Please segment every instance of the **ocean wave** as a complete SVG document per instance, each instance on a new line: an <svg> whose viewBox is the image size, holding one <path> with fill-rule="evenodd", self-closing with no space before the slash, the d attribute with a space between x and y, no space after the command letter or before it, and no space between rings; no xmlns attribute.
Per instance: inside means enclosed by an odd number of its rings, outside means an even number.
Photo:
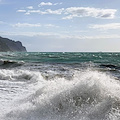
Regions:
<svg viewBox="0 0 120 120"><path fill-rule="evenodd" d="M32 71L23 69L24 70L20 69L21 70L17 69L8 70L4 69L0 69L0 80L15 81L19 81L30 82L28 81L36 82L39 78L39 81L41 77L41 73L36 71Z"/></svg>
<svg viewBox="0 0 120 120"><path fill-rule="evenodd" d="M26 62L21 61L17 61L7 60L0 60L0 68L5 68L3 69L7 68L5 69L10 68L12 68L20 66L21 66Z"/></svg>
<svg viewBox="0 0 120 120"><path fill-rule="evenodd" d="M33 78L34 80L37 79L37 81L33 87L29 86L28 91L30 93L30 90L34 88L36 92L33 92L29 95L28 95L22 99L17 101L18 106L12 110L5 116L4 120L57 120L111 120L116 119L114 120L119 120L120 116L120 81L116 80L113 76L100 72L93 70L90 69L82 71L74 70L74 74L72 80L68 81L65 77L55 77L54 79L46 81L43 76L39 77ZM44 83L43 87L39 87L39 86ZM41 76L40 72L36 72L37 76L39 73ZM24 73L28 72L29 71L24 71ZM33 73L35 72L31 71L29 72Z"/></svg>

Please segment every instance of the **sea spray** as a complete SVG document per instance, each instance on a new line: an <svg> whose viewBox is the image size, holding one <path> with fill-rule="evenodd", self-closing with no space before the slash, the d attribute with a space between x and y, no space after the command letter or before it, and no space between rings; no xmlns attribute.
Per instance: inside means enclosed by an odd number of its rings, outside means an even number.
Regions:
<svg viewBox="0 0 120 120"><path fill-rule="evenodd" d="M68 80L64 78L56 78L52 80L50 80L44 83L44 86L39 88L39 86L37 86L37 88L35 92L31 93L30 92L35 86L27 86L32 88L29 88L29 94L26 94L22 100L17 100L17 105L19 102L19 107L10 112L6 115L6 118L18 120L23 120L21 119L28 120L33 120L31 119L39 120L40 117L42 120L49 119L59 120L61 119L65 120L70 119L77 120L78 118L82 120L82 119L89 120L100 120L104 119L106 120L109 118L109 114L112 110L114 105L114 109L117 109L115 105L115 104L119 103L119 98L118 94L120 89L119 82L114 79L114 77L112 78L108 75L101 72L95 71L93 71L89 69L90 70L82 71L74 71L74 73L73 80ZM43 77L42 79L46 81Z"/></svg>
<svg viewBox="0 0 120 120"><path fill-rule="evenodd" d="M119 58L119 54L97 53L0 53L2 60L0 68L0 112L1 110L0 117L1 120L120 120L120 81ZM18 65L14 65L22 62L24 64ZM4 61L9 61L4 65Z"/></svg>

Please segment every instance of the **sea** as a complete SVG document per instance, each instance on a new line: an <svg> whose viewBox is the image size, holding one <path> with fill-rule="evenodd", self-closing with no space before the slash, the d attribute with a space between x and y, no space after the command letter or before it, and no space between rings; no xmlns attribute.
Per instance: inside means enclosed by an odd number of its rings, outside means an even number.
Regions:
<svg viewBox="0 0 120 120"><path fill-rule="evenodd" d="M98 52L94 53L84 52L0 52L0 120L120 120L120 53L116 53Z"/></svg>

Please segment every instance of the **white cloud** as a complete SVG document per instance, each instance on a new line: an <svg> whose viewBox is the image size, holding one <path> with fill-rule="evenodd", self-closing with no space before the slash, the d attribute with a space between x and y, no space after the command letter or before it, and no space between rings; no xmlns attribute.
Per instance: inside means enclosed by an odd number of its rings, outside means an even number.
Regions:
<svg viewBox="0 0 120 120"><path fill-rule="evenodd" d="M29 10L25 13L27 14L34 13L39 13L40 15L41 11L39 10Z"/></svg>
<svg viewBox="0 0 120 120"><path fill-rule="evenodd" d="M40 10L28 10L26 13L26 15L28 15L32 13L37 13L43 15L43 14L47 14L48 13L44 11L44 12Z"/></svg>
<svg viewBox="0 0 120 120"><path fill-rule="evenodd" d="M17 10L17 12L22 12L22 13L27 11L25 10Z"/></svg>
<svg viewBox="0 0 120 120"><path fill-rule="evenodd" d="M115 17L115 13L118 11L115 9L101 9L97 8L83 7L70 7L69 9L68 7L65 11L65 13L67 16L62 19L71 19L75 17L92 17L96 18L109 19L113 19Z"/></svg>
<svg viewBox="0 0 120 120"><path fill-rule="evenodd" d="M35 24L23 23L18 23L11 26L16 27L41 27L41 24L39 23Z"/></svg>
<svg viewBox="0 0 120 120"><path fill-rule="evenodd" d="M63 2L59 3L55 3L52 5L61 5L62 3Z"/></svg>
<svg viewBox="0 0 120 120"><path fill-rule="evenodd" d="M17 27L47 27L48 28L53 27L57 28L60 27L52 24L48 24L42 25L39 23L35 24L25 23L16 23L18 24L13 24L10 26ZM0 21L0 24L2 24L2 21Z"/></svg>
<svg viewBox="0 0 120 120"><path fill-rule="evenodd" d="M44 3L46 2L41 2L38 6L38 7L45 6L50 6L57 5L61 5L62 3L63 2L59 3L54 3L48 2Z"/></svg>
<svg viewBox="0 0 120 120"><path fill-rule="evenodd" d="M27 9L33 9L33 6L28 6Z"/></svg>
<svg viewBox="0 0 120 120"><path fill-rule="evenodd" d="M83 39L92 39L90 40L96 39L94 40L101 39L120 39L120 35L114 34L110 34L112 35L101 35L89 36L84 36ZM78 36L78 38L79 38L79 37Z"/></svg>
<svg viewBox="0 0 120 120"><path fill-rule="evenodd" d="M58 38L58 34L57 33L53 33L45 32L47 33L41 32L1 32L0 30L0 34L3 35L7 35L18 36L19 35L32 37L35 36L45 36L45 37L49 36L53 36L53 37L57 36Z"/></svg>
<svg viewBox="0 0 120 120"><path fill-rule="evenodd" d="M104 34L100 35L89 36L85 35L87 36L80 35L82 36L78 35L69 35L56 33L48 32L1 32L0 30L0 34L3 35L7 35L18 36L19 35L32 37L37 36L42 36L54 38L58 38L62 40L62 39L66 39L69 40L67 39L74 40L95 40L110 39L120 39L120 35L116 34L106 35L102 35Z"/></svg>
<svg viewBox="0 0 120 120"><path fill-rule="evenodd" d="M72 19L78 17L91 17L105 19L111 19L115 18L115 13L118 11L115 9L101 9L97 8L83 7L72 7L65 9L63 8L55 10L47 9L43 11L39 10L40 9L36 10L31 10L34 8L31 6L27 7L30 9L28 11L24 10L19 10L16 12L26 12L26 14L35 13L42 14L40 15L49 14L54 14L58 15L63 14L66 16L61 19ZM44 3L43 5L43 1L42 4L43 6L44 4L46 5L49 4L47 5L52 5L54 4L47 2L49 3Z"/></svg>
<svg viewBox="0 0 120 120"><path fill-rule="evenodd" d="M48 28L51 27L57 27L55 28L60 27L52 24L47 24L44 26Z"/></svg>
<svg viewBox="0 0 120 120"><path fill-rule="evenodd" d="M28 12L26 12L25 15L30 15L30 13Z"/></svg>
<svg viewBox="0 0 120 120"><path fill-rule="evenodd" d="M115 29L120 29L120 23L112 23L108 24L104 24L98 25L100 24L90 25L89 28L90 28L102 30L108 30L112 29L110 30Z"/></svg>
<svg viewBox="0 0 120 120"><path fill-rule="evenodd" d="M30 10L26 12L30 13L41 13L41 11L39 10Z"/></svg>
<svg viewBox="0 0 120 120"><path fill-rule="evenodd" d="M57 15L62 14L62 13L64 10L64 8L60 8L62 9L54 10L48 9L44 11L38 10L29 10L25 13L29 14L32 13L37 13L42 15L47 14L56 14Z"/></svg>
<svg viewBox="0 0 120 120"><path fill-rule="evenodd" d="M62 14L62 13L64 10L64 8L60 8L62 9L54 10L48 9L45 11L47 15L48 14Z"/></svg>
<svg viewBox="0 0 120 120"><path fill-rule="evenodd" d="M46 2L48 3L42 2L38 5L38 7L43 6L49 6L54 5L50 2Z"/></svg>
<svg viewBox="0 0 120 120"><path fill-rule="evenodd" d="M118 11L115 9L102 9L98 8L82 7L75 7L65 8L67 9L63 8L54 10L50 9L42 10L36 9L38 10L34 10L32 6L30 6L26 7L30 10L19 10L16 12L26 12L26 15L33 13L37 13L42 15L47 14L54 14L58 15L62 14L66 16L61 19L71 19L79 17L90 17L104 19L111 19L115 18L115 13ZM41 5L55 5L51 3L50 2L46 3L45 3L43 1ZM54 4L56 5L59 3Z"/></svg>

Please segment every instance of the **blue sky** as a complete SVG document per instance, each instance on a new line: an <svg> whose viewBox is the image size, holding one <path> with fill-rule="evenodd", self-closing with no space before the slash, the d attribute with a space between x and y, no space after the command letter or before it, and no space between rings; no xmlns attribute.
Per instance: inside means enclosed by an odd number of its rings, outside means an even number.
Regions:
<svg viewBox="0 0 120 120"><path fill-rule="evenodd" d="M63 0L0 0L0 36L9 38L17 41L21 41L28 51L36 52L97 52L101 51L110 52L120 52L120 9L119 4L120 6L120 0Z"/></svg>

